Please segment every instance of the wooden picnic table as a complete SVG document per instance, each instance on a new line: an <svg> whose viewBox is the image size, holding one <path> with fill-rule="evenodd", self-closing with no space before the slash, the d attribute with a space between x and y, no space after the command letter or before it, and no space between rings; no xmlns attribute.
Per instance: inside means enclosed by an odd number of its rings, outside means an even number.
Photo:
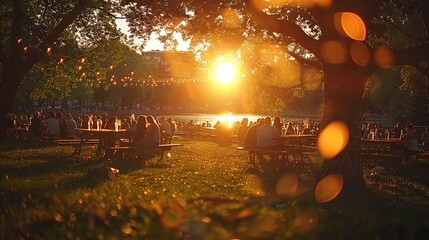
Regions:
<svg viewBox="0 0 429 240"><path fill-rule="evenodd" d="M92 139L98 139L96 155L97 157L101 155L101 151L106 149L112 146L116 146L116 143L124 141L123 139L127 139L124 133L127 132L125 129L120 129L116 130L110 129L92 129L80 128L76 128L76 130L79 134L78 135L80 139L80 146L84 145L85 144ZM80 153L80 148L79 151Z"/></svg>
<svg viewBox="0 0 429 240"><path fill-rule="evenodd" d="M376 139L361 139L362 145L362 150L365 152L379 152L387 153L385 152L395 153L398 145L399 144L401 140L398 138L388 138L390 139L384 138L380 138Z"/></svg>

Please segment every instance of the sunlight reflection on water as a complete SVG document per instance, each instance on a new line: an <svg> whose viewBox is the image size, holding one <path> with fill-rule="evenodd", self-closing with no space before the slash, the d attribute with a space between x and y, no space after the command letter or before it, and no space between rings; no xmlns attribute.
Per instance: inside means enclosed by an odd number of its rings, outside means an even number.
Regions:
<svg viewBox="0 0 429 240"><path fill-rule="evenodd" d="M227 113L223 114L198 114L176 115L164 115L164 116L173 118L176 122L180 121L184 121L186 122L192 119L194 119L195 123L198 125L204 122L209 121L211 125L213 125L218 121L222 122L224 121L228 121L229 125L230 125L234 122L238 121L239 122L245 117L249 119L249 123L251 121L256 122L258 118L263 118L270 115L264 115L242 114L238 114ZM304 118L286 117L281 117L282 121L302 121L303 119ZM275 117L271 115L273 119Z"/></svg>

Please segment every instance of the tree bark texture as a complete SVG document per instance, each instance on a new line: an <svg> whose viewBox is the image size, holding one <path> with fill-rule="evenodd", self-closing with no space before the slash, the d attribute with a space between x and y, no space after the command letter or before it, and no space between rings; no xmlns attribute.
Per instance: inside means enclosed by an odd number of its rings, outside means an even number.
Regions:
<svg viewBox="0 0 429 240"><path fill-rule="evenodd" d="M323 172L322 177L334 173L341 173L344 178L344 188L349 189L360 189L365 186L363 175L363 167L361 155L361 99L363 92L364 86L367 76L362 72L353 64L349 64L333 65L326 65L324 71L325 75L324 104L324 109L322 119L322 128L334 121L342 121L347 125L349 132L349 141L344 150L333 159L324 161Z"/></svg>

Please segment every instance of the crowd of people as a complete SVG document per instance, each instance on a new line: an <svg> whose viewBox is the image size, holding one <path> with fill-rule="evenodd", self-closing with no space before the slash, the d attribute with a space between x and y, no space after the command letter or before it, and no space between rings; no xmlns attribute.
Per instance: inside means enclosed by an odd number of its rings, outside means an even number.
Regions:
<svg viewBox="0 0 429 240"><path fill-rule="evenodd" d="M362 139L391 139L391 138L401 140L394 147L396 148L395 151L402 152L404 156L410 156L416 154L420 151L420 145L429 145L429 127L426 127L420 137L418 136L414 124L408 123L403 127L402 123L398 122L390 129L384 128L381 124L374 122L365 123L363 120L361 131L362 129L361 136Z"/></svg>
<svg viewBox="0 0 429 240"><path fill-rule="evenodd" d="M133 144L149 146L158 146L164 139L172 136L177 127L175 122L172 118L160 117L158 119L151 115L139 115L136 120L134 114L125 117L109 116L107 112L101 115L85 114L78 116L73 116L69 113L63 115L61 112L50 111L45 115L42 109L38 109L29 117L25 115L17 116L13 114L7 114L6 118L7 122L7 130L13 130L20 129L26 131L26 138L43 141L55 138L74 138L78 133L77 129L110 129L115 130L118 125L121 129L126 129ZM17 131L10 131L2 134L13 134Z"/></svg>
<svg viewBox="0 0 429 240"><path fill-rule="evenodd" d="M65 138L77 136L76 129L82 128L87 129L114 129L120 119L120 127L129 130L132 140L135 144L156 145L163 141L166 137L171 137L177 131L184 132L190 134L208 129L212 130L218 140L229 141L234 136L239 144L250 147L271 147L273 137L285 135L318 135L320 131L320 126L319 122L306 119L300 122L284 121L279 117L267 117L258 119L254 122L246 118L232 123L217 121L213 126L209 120L198 124L194 119L176 122L173 118L161 116L157 118L151 115L141 115L136 118L133 114L124 117L110 116L106 112L100 115L86 114L79 116L73 116L69 113L65 114L58 112L50 111L45 115L42 109L39 109L29 116L25 115L18 116L10 113L6 116L8 129L25 129L33 139L45 139L53 137ZM419 151L419 144L429 145L429 127L426 127L419 139L413 124L408 124L404 127L399 122L391 129L384 128L381 124L373 122L366 123L363 119L361 135L362 139L393 138L401 139L400 147L406 152L411 154Z"/></svg>

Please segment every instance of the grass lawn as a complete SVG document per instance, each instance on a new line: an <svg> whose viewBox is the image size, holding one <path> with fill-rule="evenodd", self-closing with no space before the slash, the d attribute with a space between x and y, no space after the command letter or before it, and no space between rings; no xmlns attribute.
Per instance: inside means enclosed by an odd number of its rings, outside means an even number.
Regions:
<svg viewBox="0 0 429 240"><path fill-rule="evenodd" d="M96 151L92 148L85 149L79 157L71 156L72 147L52 146L46 143L23 142L0 140L0 211L0 239L423 239L429 236L429 163L421 162L416 166L409 168L398 166L386 167L386 171L374 175L366 168L367 192L357 196L338 198L326 203L317 203L314 196L317 167L307 164L294 164L285 169L279 170L270 166L254 168L249 165L247 153L236 150L230 146L221 146L216 143L189 139L177 139L185 146L174 148L170 155L157 164L157 157L147 160L144 166L136 160L115 160L108 165L121 171L118 176L109 177L105 172L106 162L98 159L89 159Z"/></svg>

